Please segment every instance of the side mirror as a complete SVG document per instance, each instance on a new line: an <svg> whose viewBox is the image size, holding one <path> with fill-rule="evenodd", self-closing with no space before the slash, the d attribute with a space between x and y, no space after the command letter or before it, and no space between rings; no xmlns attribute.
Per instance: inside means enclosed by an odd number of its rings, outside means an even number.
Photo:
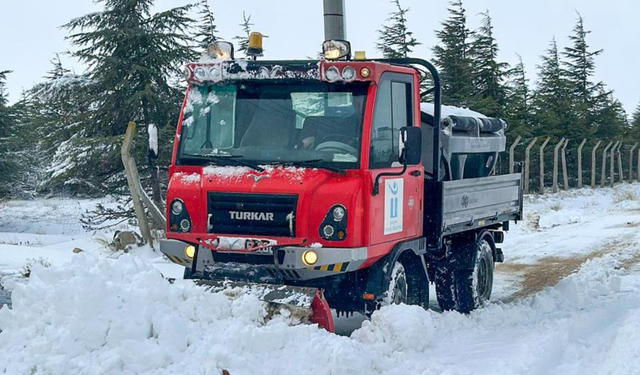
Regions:
<svg viewBox="0 0 640 375"><path fill-rule="evenodd" d="M400 129L400 137L402 145L403 145L400 157L400 162L405 165L415 165L420 164L421 160L422 146L422 137L420 127L404 127Z"/></svg>

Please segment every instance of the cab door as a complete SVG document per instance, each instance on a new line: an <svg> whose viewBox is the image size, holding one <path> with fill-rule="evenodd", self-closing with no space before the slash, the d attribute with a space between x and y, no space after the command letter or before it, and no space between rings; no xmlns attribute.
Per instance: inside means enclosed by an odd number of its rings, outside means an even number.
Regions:
<svg viewBox="0 0 640 375"><path fill-rule="evenodd" d="M424 173L422 165L409 166L404 175L394 176L385 176L380 179L378 194L373 195L371 189L368 195L369 243L374 253L369 256L384 255L399 240L422 235ZM377 90L373 115L369 148L369 168L367 172L371 182L371 188L378 174L391 172L400 173L403 167L398 159L401 151L400 128L407 126L415 126L419 118L415 109L419 104L417 91L414 85L414 75L388 72L382 75Z"/></svg>

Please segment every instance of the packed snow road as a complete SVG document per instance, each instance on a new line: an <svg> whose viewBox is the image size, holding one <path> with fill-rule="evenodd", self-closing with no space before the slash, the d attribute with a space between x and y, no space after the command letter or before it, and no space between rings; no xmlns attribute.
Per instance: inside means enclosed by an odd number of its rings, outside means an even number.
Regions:
<svg viewBox="0 0 640 375"><path fill-rule="evenodd" d="M383 308L349 336L333 335L309 325L293 326L286 316L264 323L265 308L254 296L246 295L231 299L223 295L208 293L188 282L167 283L162 274L180 272L145 247L125 256L111 252L103 246L108 233L87 233L73 223L56 226L58 210L69 220L91 203L62 200L38 202L10 202L0 207L0 281L12 291L13 307L0 309L0 371L9 374L220 374L224 368L232 374L569 374L640 374L640 232L640 185L634 184L612 189L575 191L527 199L525 220L513 228L502 247L508 261L498 268L493 303L467 316L452 312L442 313L404 305ZM18 274L28 259L40 256L53 266L34 265L28 282ZM78 255L70 251L77 246L85 250ZM47 202L57 209L46 209ZM38 211L47 215L28 214Z"/></svg>

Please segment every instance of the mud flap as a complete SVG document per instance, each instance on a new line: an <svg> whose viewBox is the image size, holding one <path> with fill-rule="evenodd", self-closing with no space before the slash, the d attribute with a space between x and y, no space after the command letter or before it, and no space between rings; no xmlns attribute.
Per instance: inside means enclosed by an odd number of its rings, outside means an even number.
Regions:
<svg viewBox="0 0 640 375"><path fill-rule="evenodd" d="M322 328L330 332L335 332L335 328L329 305L324 297L323 292L316 288L280 285L206 280L192 280L197 284L212 292L220 292L231 298L236 298L243 294L253 295L266 303L267 311L266 321L282 313L283 310L287 311L288 316L295 321L304 324L317 324Z"/></svg>

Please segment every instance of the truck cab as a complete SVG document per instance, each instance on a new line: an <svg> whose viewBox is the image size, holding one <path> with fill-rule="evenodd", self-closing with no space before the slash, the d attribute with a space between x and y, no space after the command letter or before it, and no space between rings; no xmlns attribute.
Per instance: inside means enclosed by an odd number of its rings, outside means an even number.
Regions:
<svg viewBox="0 0 640 375"><path fill-rule="evenodd" d="M349 53L333 60L307 61L259 61L237 60L225 53L230 48L217 46L217 54L186 66L188 86L175 136L167 197L167 240L161 241L161 250L172 261L185 267L185 278L308 287L321 289L330 306L340 311L371 311L385 300L428 305L428 277L437 278L436 270L458 261L447 255L460 233L472 232L474 245L478 236L491 235L492 256L496 258L494 231L520 214L521 208L496 213L493 222L465 222L462 231L451 230L447 238L444 185L450 162L442 156L440 127L426 124L421 110L420 73L410 62L351 59ZM437 102L431 123L440 124L439 81L434 67L426 63L435 76ZM331 46L343 53L339 40ZM508 206L514 208L513 193L512 188Z"/></svg>

